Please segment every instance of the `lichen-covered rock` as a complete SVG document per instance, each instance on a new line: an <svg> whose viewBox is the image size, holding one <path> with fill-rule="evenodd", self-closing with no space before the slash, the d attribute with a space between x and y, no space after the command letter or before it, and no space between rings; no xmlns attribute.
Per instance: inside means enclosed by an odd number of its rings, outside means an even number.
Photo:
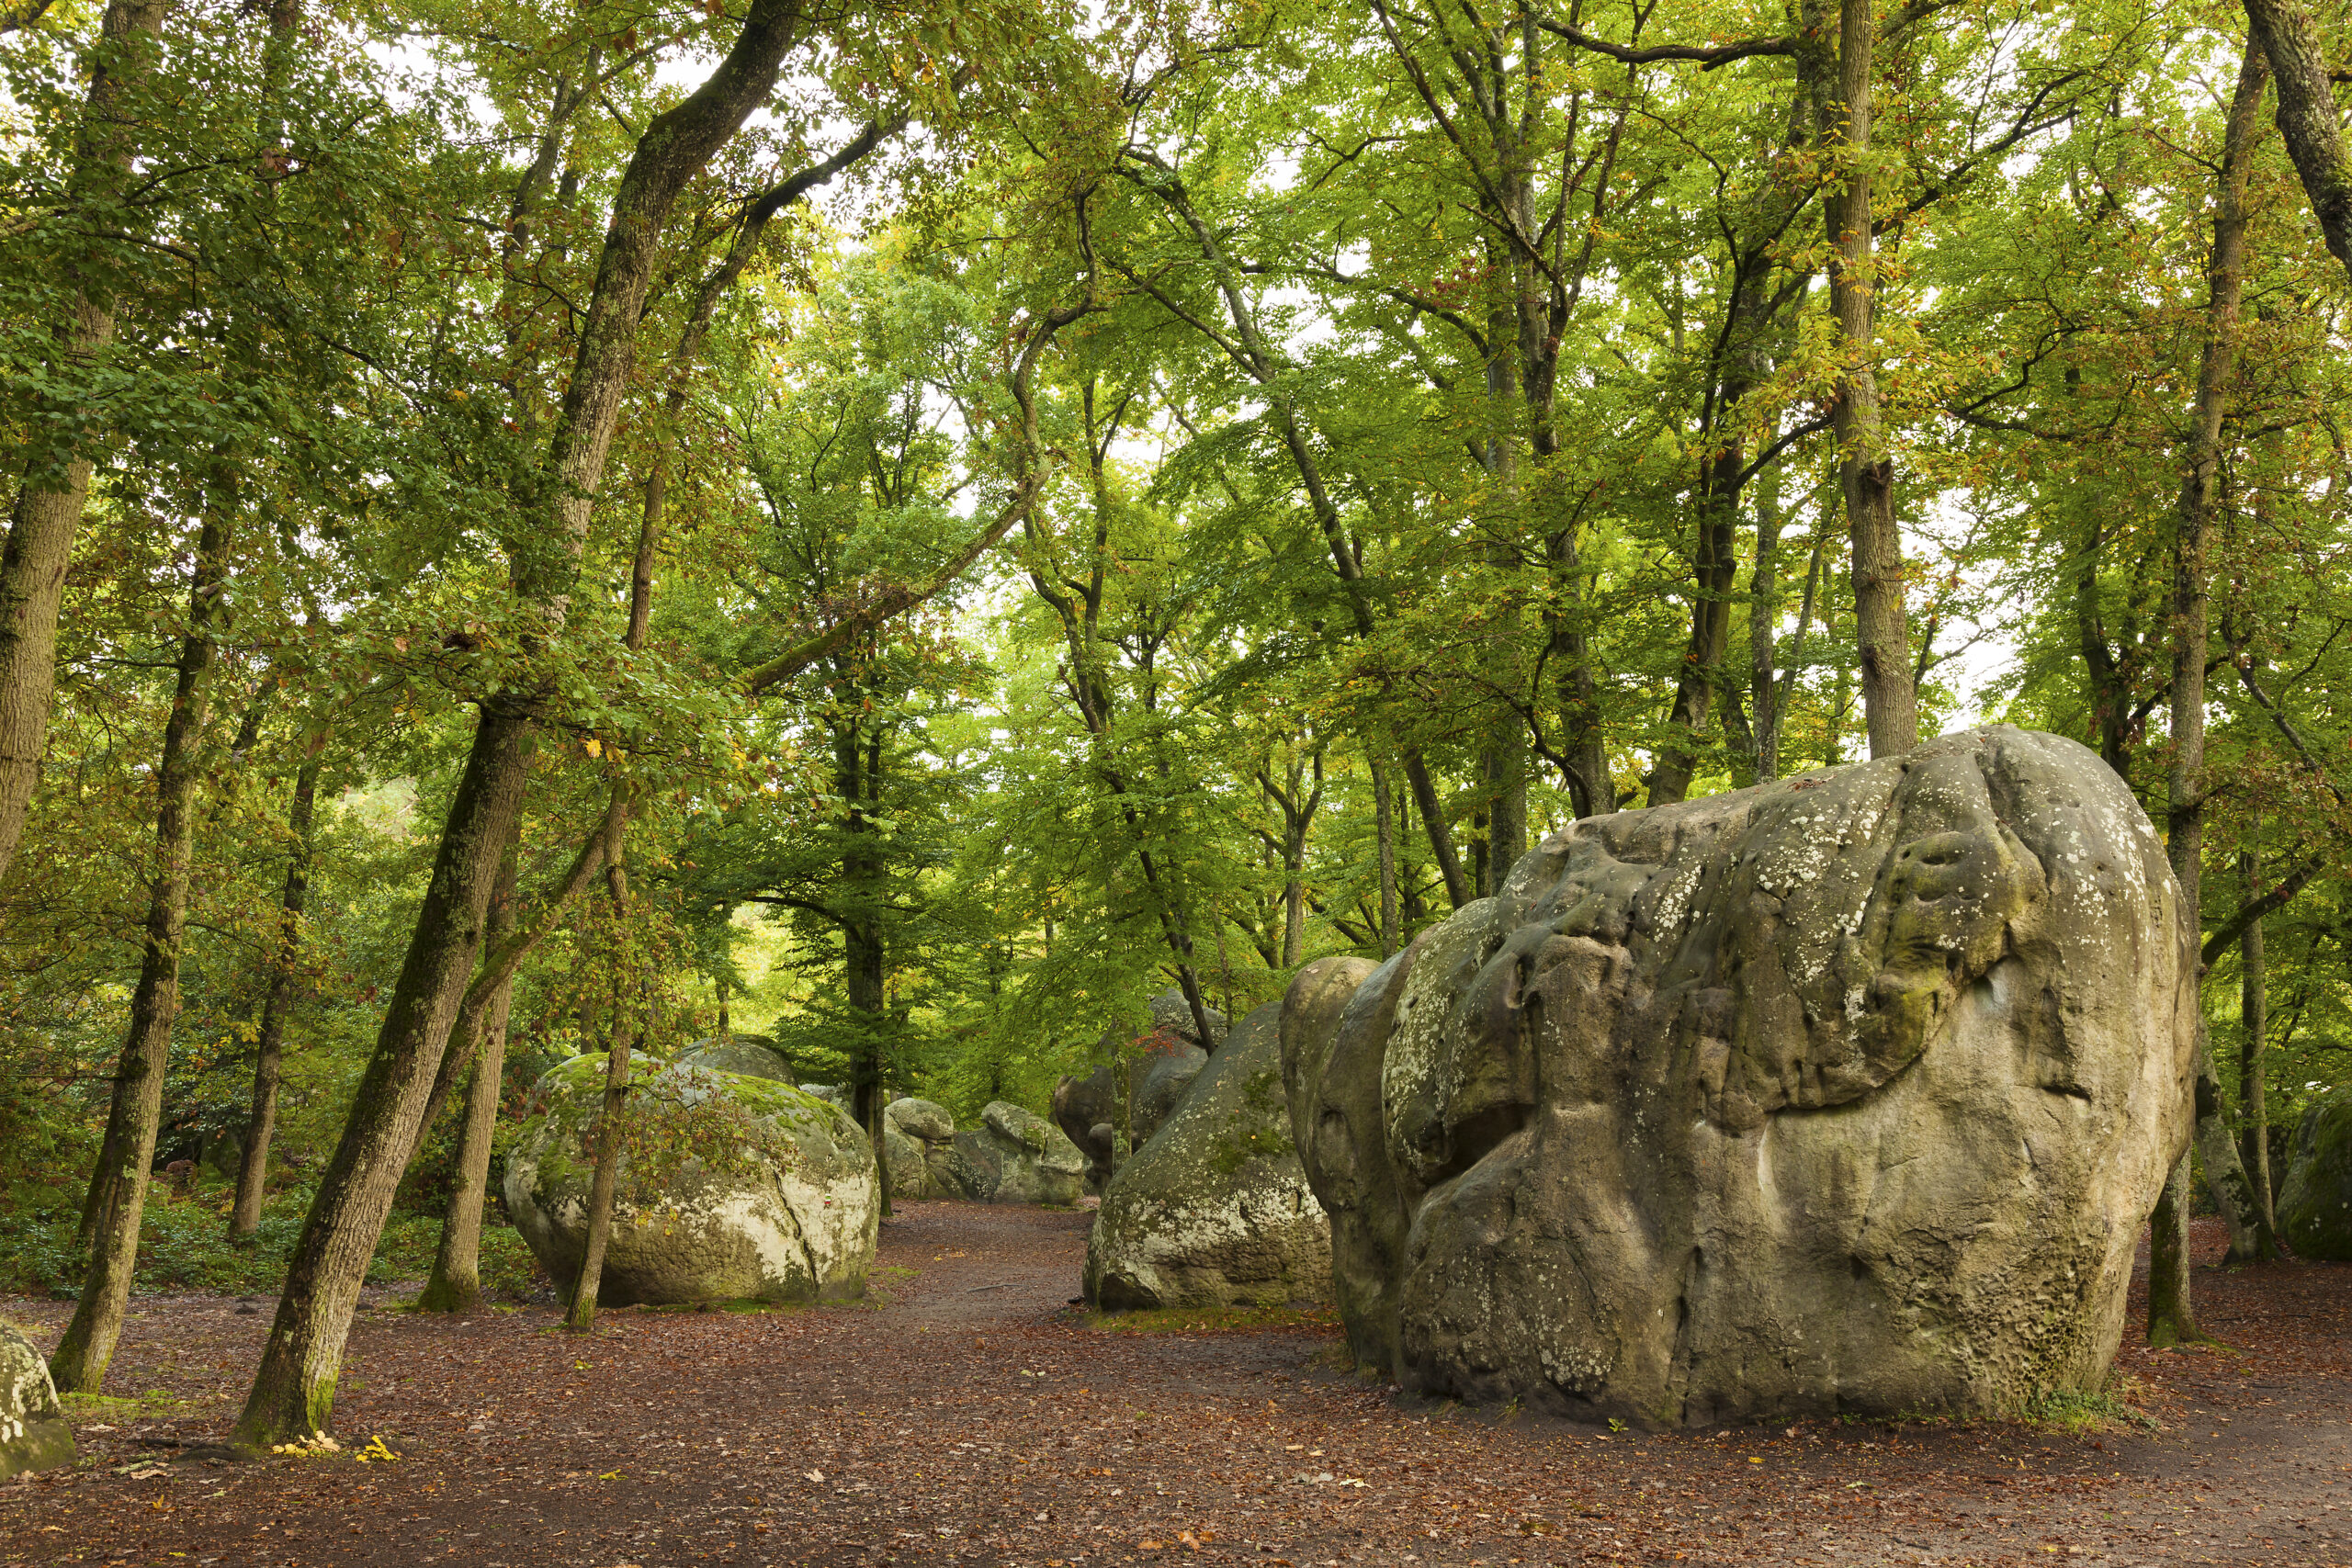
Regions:
<svg viewBox="0 0 2352 1568"><path fill-rule="evenodd" d="M635 1081L630 1092L625 1144L599 1295L606 1305L742 1299L794 1301L852 1299L862 1294L876 1247L879 1193L875 1162L868 1140L841 1109L786 1083L676 1061ZM516 1227L552 1279L566 1284L577 1275L582 1249L605 1061L602 1054L574 1058L546 1074L533 1092L537 1112L519 1132L507 1162L503 1193Z"/></svg>
<svg viewBox="0 0 2352 1568"><path fill-rule="evenodd" d="M1004 1101L993 1101L984 1108L981 1127L956 1132L944 1163L955 1190L970 1199L989 1202L1063 1205L1074 1204L1084 1190L1085 1158L1072 1143L1047 1120Z"/></svg>
<svg viewBox="0 0 2352 1568"><path fill-rule="evenodd" d="M1120 1047L1110 1034L1098 1045L1098 1055L1115 1055L1125 1063L1126 1098L1122 1104L1118 1062L1107 1062L1087 1077L1065 1076L1057 1086L1050 1103L1054 1122L1088 1159L1087 1187L1101 1191L1131 1148L1138 1148L1159 1130L1211 1058L1194 1041L1187 1010L1184 1031L1161 1027ZM1222 1015L1212 1013L1211 1021L1222 1040Z"/></svg>
<svg viewBox="0 0 2352 1568"><path fill-rule="evenodd" d="M1090 1240L1084 1284L1088 1300L1106 1310L1261 1305L1329 1298L1331 1254L1329 1221L1307 1186L1296 1155L1283 1089L1280 1042L1281 1003L1272 1003L1250 1014L1198 1074L1179 1107L1109 1181Z"/></svg>
<svg viewBox="0 0 2352 1568"><path fill-rule="evenodd" d="M936 1103L914 1098L901 1098L884 1108L884 1134L893 1198L952 1197L964 1195L951 1174L949 1159L956 1133L952 1114Z"/></svg>
<svg viewBox="0 0 2352 1568"><path fill-rule="evenodd" d="M65 1420L44 1357L19 1331L0 1322L0 1479L72 1463L76 1454L71 1430Z"/></svg>
<svg viewBox="0 0 2352 1568"><path fill-rule="evenodd" d="M854 1113L853 1100L847 1087L840 1085L814 1083L797 1086L804 1092L834 1106L846 1113Z"/></svg>
<svg viewBox="0 0 2352 1568"><path fill-rule="evenodd" d="M1947 737L1912 752L1672 807L1580 820L1519 862L1499 896L1466 906L1354 987L1322 964L1303 971L1285 1003L1284 1055L1306 1171L1334 1224L1336 1293L1354 1352L1413 1389L1668 1426L1838 1413L2012 1412L2037 1390L2097 1388L2119 1343L2136 1235L2186 1139L2196 1001L2193 940L2159 841L2130 792L2095 755L2072 741L2002 727Z"/></svg>
<svg viewBox="0 0 2352 1568"><path fill-rule="evenodd" d="M754 1077L779 1082L791 1082L791 1065L779 1051L752 1038L738 1036L730 1038L710 1038L694 1043L677 1055L677 1062L738 1075Z"/></svg>
<svg viewBox="0 0 2352 1568"><path fill-rule="evenodd" d="M2352 1099L2338 1093L2310 1106L2295 1128L2276 1213L2281 1235L2297 1256L2318 1260L2352 1260Z"/></svg>

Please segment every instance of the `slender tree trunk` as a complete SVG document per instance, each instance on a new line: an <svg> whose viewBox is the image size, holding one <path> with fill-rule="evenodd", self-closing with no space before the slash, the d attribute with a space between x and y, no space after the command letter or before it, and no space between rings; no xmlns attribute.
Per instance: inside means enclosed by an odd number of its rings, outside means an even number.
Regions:
<svg viewBox="0 0 2352 1568"><path fill-rule="evenodd" d="M2262 53L2248 42L2227 118L2209 276L2209 317L2177 513L2173 602L2172 760L2168 780L2167 852L2183 892L2189 963L2201 976L2201 863L2204 808L2204 676L2208 657L2207 556L2222 429L2235 373L2235 343L2245 266L2245 191L2267 69ZM2233 1257L2275 1258L2276 1245L2245 1176L2211 1059L2201 1006L2198 1013L2192 1112L2208 1181L2231 1233ZM2192 1315L2174 1331L2182 1338L2196 1332Z"/></svg>
<svg viewBox="0 0 2352 1568"><path fill-rule="evenodd" d="M1756 479L1756 556L1750 581L1750 619L1751 768L1756 784L1777 779L1783 714L1779 681L1778 625L1781 601L1778 573L1781 516L1779 460L1766 465ZM1807 585L1808 611L1811 584Z"/></svg>
<svg viewBox="0 0 2352 1568"><path fill-rule="evenodd" d="M1431 848L1432 856L1453 908L1458 909L1472 902L1476 896L1471 882L1463 870L1447 828L1442 806L1422 755L1416 750L1408 750L1403 759L1408 782Z"/></svg>
<svg viewBox="0 0 2352 1568"><path fill-rule="evenodd" d="M326 1429L351 1314L400 1177L414 1149L421 1117L471 974L497 867L515 826L539 705L529 695L484 703L465 773L445 825L433 878L355 1107L290 1261L288 1282L234 1439L248 1447ZM801 28L798 0L754 0L732 49L701 88L649 122L619 185L574 361L533 503L538 516L514 548L516 592L558 631L567 609L624 392L634 373L636 335L661 234L677 195L766 97Z"/></svg>
<svg viewBox="0 0 2352 1568"><path fill-rule="evenodd" d="M143 1209L159 1126L164 1080L179 999L179 972L191 857L196 765L214 654L212 637L232 542L236 497L222 475L208 498L192 578L188 628L181 642L175 692L157 771L155 874L151 884L141 975L134 993L93 1190L105 1189L95 1215L92 1257L74 1314L51 1359L52 1377L61 1392L98 1393L120 1332L136 1262Z"/></svg>
<svg viewBox="0 0 2352 1568"><path fill-rule="evenodd" d="M613 1023L607 1048L607 1064L598 1125L597 1151L592 1179L582 1263L571 1294L565 1324L569 1330L583 1333L594 1326L603 1265L607 1247L619 1166L625 1152L633 1030L627 1020L625 998L631 989L635 967L627 950L628 940L629 894L623 840L626 814L620 814L605 855L607 887L613 908L616 941Z"/></svg>
<svg viewBox="0 0 2352 1568"><path fill-rule="evenodd" d="M1398 946L1398 896L1396 834L1390 785L1385 769L1375 761L1371 768L1374 804L1380 913L1379 943L1382 959L1393 956Z"/></svg>
<svg viewBox="0 0 2352 1568"><path fill-rule="evenodd" d="M473 1312L481 1303L480 1248L492 1155L503 1084L503 1064L514 980L510 974L491 993L481 1025L482 1039L464 1101L455 1177L431 1273L416 1304L420 1310L453 1313ZM486 920L487 941L492 949L512 934L515 924L518 873L517 856L512 847L503 857Z"/></svg>
<svg viewBox="0 0 2352 1568"><path fill-rule="evenodd" d="M0 877L8 873L38 780L53 697L56 631L65 577L91 485L92 459L78 444L61 449L36 442L25 452L5 547L0 547ZM152 68L167 5L163 0L108 0L96 41L85 61L90 72L71 185L74 208L109 205L121 192L136 152L134 112L126 100ZM87 255L51 349L51 367L71 373L100 360L116 338L116 304L98 255ZM55 420L37 423L69 431L83 429L87 410L59 407ZM111 227L110 216L95 226Z"/></svg>
<svg viewBox="0 0 2352 1568"><path fill-rule="evenodd" d="M2275 1234L2274 1198L2269 1163L2264 1055L2267 1032L2267 978L2261 919L2251 921L2241 938L2241 1019L2244 1034L2239 1066L2239 1100L2242 1155L2263 1224ZM2248 852L2239 858L2248 902L2255 897L2256 856Z"/></svg>
<svg viewBox="0 0 2352 1568"><path fill-rule="evenodd" d="M2208 1339L2196 1324L2192 1301L2188 1224L2190 1203L2190 1155L2184 1151L2170 1171L2150 1220L2151 1268L2148 1300L2147 1339L2151 1346L2162 1348Z"/></svg>
<svg viewBox="0 0 2352 1568"><path fill-rule="evenodd" d="M1874 51L1877 25L1871 0L1839 0L1837 58L1833 73L1815 67L1822 142L1835 149L1843 175L1824 204L1828 224L1830 298L1841 344L1841 367L1830 405L1849 536L1858 659L1871 757L1906 754L1917 744L1917 713L1905 599L1905 567L1894 504L1893 462L1874 368L1874 299L1879 279L1873 255L1871 154Z"/></svg>
<svg viewBox="0 0 2352 1568"><path fill-rule="evenodd" d="M260 1216L277 1110L283 1037L294 995L312 847L312 822L321 761L315 750L299 769L288 821L292 848L282 898L277 946L274 951L270 984L258 1036L252 1100L229 1229L232 1240L248 1240L255 1235Z"/></svg>
<svg viewBox="0 0 2352 1568"><path fill-rule="evenodd" d="M2347 164L2329 58L2310 16L2298 0L2245 0L2252 39L2262 51L2278 84L2277 120L2330 252L2352 273L2352 170Z"/></svg>

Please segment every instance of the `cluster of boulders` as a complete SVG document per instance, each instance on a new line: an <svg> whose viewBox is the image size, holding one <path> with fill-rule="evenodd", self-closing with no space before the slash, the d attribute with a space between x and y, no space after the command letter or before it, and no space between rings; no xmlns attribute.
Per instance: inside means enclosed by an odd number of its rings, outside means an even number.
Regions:
<svg viewBox="0 0 2352 1568"><path fill-rule="evenodd" d="M0 1323L0 1479L68 1464L75 1458L74 1443L43 1356L23 1335L6 1323Z"/></svg>
<svg viewBox="0 0 2352 1568"><path fill-rule="evenodd" d="M1204 1008L1210 1037L1204 1041L1182 992L1171 990L1154 998L1149 1005L1151 1029L1129 1040L1122 1031L1105 1031L1094 1053L1104 1063L1091 1075L1064 1077L1050 1100L1053 1120L1088 1159L1087 1188L1099 1194L1131 1152L1143 1146L1167 1120L1224 1039L1228 1024L1223 1012Z"/></svg>
<svg viewBox="0 0 2352 1568"><path fill-rule="evenodd" d="M1334 1226L1336 1295L1355 1355L1412 1389L1669 1427L1808 1414L2013 1411L2041 1391L2098 1388L2119 1343L2136 1236L2187 1134L2196 1017L2195 946L2160 842L2130 791L2097 756L2072 741L2001 727L1943 738L1912 752L1674 806L1580 820L1518 863L1500 895L1466 906L1377 969L1330 960L1302 972L1285 1002L1283 1054L1306 1170Z"/></svg>

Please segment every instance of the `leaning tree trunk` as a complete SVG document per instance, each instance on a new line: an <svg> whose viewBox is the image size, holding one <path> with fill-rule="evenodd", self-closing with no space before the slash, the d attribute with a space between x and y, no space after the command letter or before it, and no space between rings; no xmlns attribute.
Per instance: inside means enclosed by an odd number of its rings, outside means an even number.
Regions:
<svg viewBox="0 0 2352 1568"><path fill-rule="evenodd" d="M130 1003L129 1032L119 1063L107 1128L94 1179L93 1251L75 1312L51 1359L52 1376L61 1392L97 1393L119 1335L135 1268L145 1198L158 1131L164 1080L179 998L179 970L191 861L196 762L214 651L212 637L232 538L235 500L224 483L217 483L206 509L192 580L188 628L181 642L175 692L157 770L156 874L151 885L141 976Z"/></svg>
<svg viewBox="0 0 2352 1568"><path fill-rule="evenodd" d="M1379 948L1383 960L1394 955L1398 946L1398 899L1396 846L1391 790L1385 769L1375 761L1370 765L1374 803L1379 909Z"/></svg>
<svg viewBox="0 0 2352 1568"><path fill-rule="evenodd" d="M465 1097L455 1177L431 1273L417 1303L418 1310L455 1313L473 1312L481 1299L479 1254L489 1170L503 1084L503 1058L514 981L511 974L495 985L481 1023L481 1043ZM517 892L517 856L511 851L504 856L488 915L487 941L492 950L514 931Z"/></svg>
<svg viewBox="0 0 2352 1568"><path fill-rule="evenodd" d="M37 441L24 457L5 547L0 548L0 877L12 863L37 782L53 697L56 632L67 567L90 491L93 464L78 445L58 450ZM119 198L135 156L134 113L124 98L151 70L167 5L161 0L109 0L93 49L68 209L85 215ZM50 355L53 368L69 371L87 367L105 354L116 335L116 304L97 256L84 254L68 275L74 278ZM76 432L85 426L87 410L68 406L50 424ZM76 226L107 228L101 220Z"/></svg>
<svg viewBox="0 0 2352 1568"><path fill-rule="evenodd" d="M282 897L278 935L257 1043L253 1095L229 1228L231 1240L249 1240L257 1233L277 1110L284 1030L294 995L312 848L312 823L321 761L315 751L300 768L288 819L292 848Z"/></svg>
<svg viewBox="0 0 2352 1568"><path fill-rule="evenodd" d="M496 869L515 826L541 700L528 694L484 702L467 769L445 826L432 881L358 1098L291 1259L286 1289L235 1438L248 1447L326 1429L351 1313L400 1178L415 1145L418 1124L471 974ZM622 400L636 368L636 336L662 228L679 193L768 96L801 24L798 0L755 0L730 52L699 90L650 120L619 184L575 358L537 492L537 517L514 545L516 592L558 633L570 600Z"/></svg>
<svg viewBox="0 0 2352 1568"><path fill-rule="evenodd" d="M2312 18L2297 0L2245 0L2252 42L2260 49L2276 75L2278 99L2277 121L2330 252L2352 273L2352 168L2347 163L2329 61Z"/></svg>

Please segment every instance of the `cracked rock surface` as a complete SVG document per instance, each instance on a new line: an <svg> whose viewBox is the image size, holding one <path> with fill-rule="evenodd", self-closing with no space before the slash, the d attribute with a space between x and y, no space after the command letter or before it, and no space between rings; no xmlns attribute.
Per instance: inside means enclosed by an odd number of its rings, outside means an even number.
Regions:
<svg viewBox="0 0 2352 1568"><path fill-rule="evenodd" d="M1334 1223L1335 1291L1354 1353L1418 1391L1671 1427L1809 1415L2014 1411L2040 1391L2097 1389L2117 1352L2136 1235L2185 1139L2195 1010L2192 940L2160 842L2132 795L2093 752L2061 738L1999 727L1947 736L1915 751L1683 804L1581 820L1521 859L1500 895L1465 907L1368 976L1351 959L1309 965L1285 998L1282 1052L1306 1176Z"/></svg>

